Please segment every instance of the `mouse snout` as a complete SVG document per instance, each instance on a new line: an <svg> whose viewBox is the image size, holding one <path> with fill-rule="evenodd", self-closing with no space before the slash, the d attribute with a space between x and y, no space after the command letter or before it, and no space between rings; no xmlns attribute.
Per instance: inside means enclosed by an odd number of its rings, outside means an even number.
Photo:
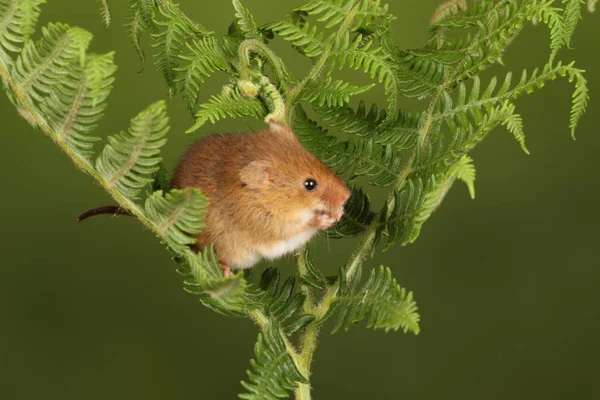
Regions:
<svg viewBox="0 0 600 400"><path fill-rule="evenodd" d="M327 204L329 208L334 209L341 208L348 199L350 195L349 190L344 186L338 188L330 186L325 192L322 200Z"/></svg>

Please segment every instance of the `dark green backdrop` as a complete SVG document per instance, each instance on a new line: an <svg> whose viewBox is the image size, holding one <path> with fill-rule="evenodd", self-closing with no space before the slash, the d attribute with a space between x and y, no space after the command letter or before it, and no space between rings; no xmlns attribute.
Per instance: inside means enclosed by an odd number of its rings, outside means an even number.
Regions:
<svg viewBox="0 0 600 400"><path fill-rule="evenodd" d="M592 97L574 143L569 137L568 122L571 87L564 81L552 82L542 91L517 102L525 122L531 156L525 156L507 131L497 129L473 154L478 169L476 201L471 201L463 184L457 184L414 245L395 249L368 262L371 267L381 263L392 267L400 283L415 292L422 316L422 333L418 336L368 331L361 326L334 336L323 333L315 359L313 379L316 399L600 399L599 363L600 359L599 227L600 175L598 166L600 83L600 15L586 15L574 39L575 51L560 53L562 60L576 59L579 67L587 70ZM79 212L111 201L96 184L79 172L52 143L21 120L4 95L0 99L0 160L2 191L0 213L0 399L230 399L240 391L256 337L256 328L247 320L230 319L214 314L180 289L182 285L166 252L154 237L133 219L98 218L79 225L74 222ZM142 74L123 27L126 16L126 1L111 1L114 23L108 31L102 28L95 1L50 0L43 8L43 21L61 21L82 26L96 34L91 49L97 53L116 49L117 79L100 131L103 136L127 127L130 118L151 102L167 96L163 82L149 62ZM428 35L427 22L438 0L389 0L391 11L399 17L395 24L398 41L406 47L422 45ZM547 53L547 29L529 26L509 50L504 60L512 71L543 64ZM211 29L223 31L234 15L230 2L180 0L184 9ZM165 157L170 168L191 138L182 133L192 123L181 100L168 101L172 125ZM334 271L353 244L330 241L317 244L318 263L329 272ZM299 1L245 1L260 23L279 18ZM202 133L244 129L244 124L233 120L204 128ZM206 94L218 92L222 77L206 87ZM290 261L279 263L285 275L293 271ZM293 64L299 73L305 64Z"/></svg>

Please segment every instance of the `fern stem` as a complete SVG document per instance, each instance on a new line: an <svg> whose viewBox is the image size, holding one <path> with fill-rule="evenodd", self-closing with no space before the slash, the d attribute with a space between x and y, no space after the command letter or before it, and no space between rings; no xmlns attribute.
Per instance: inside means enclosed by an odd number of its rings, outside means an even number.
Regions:
<svg viewBox="0 0 600 400"><path fill-rule="evenodd" d="M4 62L0 59L0 75L9 93L11 93L18 104L18 110L22 117L34 126L39 128L43 133L50 137L61 150L73 161L77 168L90 175L98 182L99 182L106 192L115 199L121 208L127 210L136 217L155 234L160 236L160 232L157 229L145 216L139 206L109 186L109 184L100 176L91 163L90 160L77 153L67 146L59 133L53 130L39 113L22 88L11 77L9 70Z"/></svg>
<svg viewBox="0 0 600 400"><path fill-rule="evenodd" d="M278 80L284 87L287 91L286 83L289 75L284 69L281 59L270 49L257 39L247 39L240 44L238 52L242 67L240 73L240 79L245 80L249 78L250 65L250 53L253 52L264 56L272 67L275 74Z"/></svg>

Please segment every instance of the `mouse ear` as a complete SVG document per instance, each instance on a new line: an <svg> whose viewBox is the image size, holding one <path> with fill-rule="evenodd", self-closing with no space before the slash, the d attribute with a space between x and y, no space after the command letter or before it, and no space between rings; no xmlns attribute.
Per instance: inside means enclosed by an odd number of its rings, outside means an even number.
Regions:
<svg viewBox="0 0 600 400"><path fill-rule="evenodd" d="M290 128L286 125L282 123L280 123L272 119L270 120L269 121L269 126L271 131L282 135L293 139L297 139L296 138L294 134Z"/></svg>
<svg viewBox="0 0 600 400"><path fill-rule="evenodd" d="M243 184L247 185L249 188L254 189L266 188L268 186L275 176L275 171L272 162L264 160L252 161L241 170L240 174L240 178Z"/></svg>

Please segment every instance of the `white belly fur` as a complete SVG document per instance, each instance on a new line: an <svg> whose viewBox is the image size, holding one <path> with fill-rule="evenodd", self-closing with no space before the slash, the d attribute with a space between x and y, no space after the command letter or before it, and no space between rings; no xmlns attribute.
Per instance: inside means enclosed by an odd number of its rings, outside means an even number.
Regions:
<svg viewBox="0 0 600 400"><path fill-rule="evenodd" d="M269 259L274 259L280 257L297 249L309 241L317 232L317 228L309 228L301 233L288 239L279 241L264 246L259 250L262 256Z"/></svg>

